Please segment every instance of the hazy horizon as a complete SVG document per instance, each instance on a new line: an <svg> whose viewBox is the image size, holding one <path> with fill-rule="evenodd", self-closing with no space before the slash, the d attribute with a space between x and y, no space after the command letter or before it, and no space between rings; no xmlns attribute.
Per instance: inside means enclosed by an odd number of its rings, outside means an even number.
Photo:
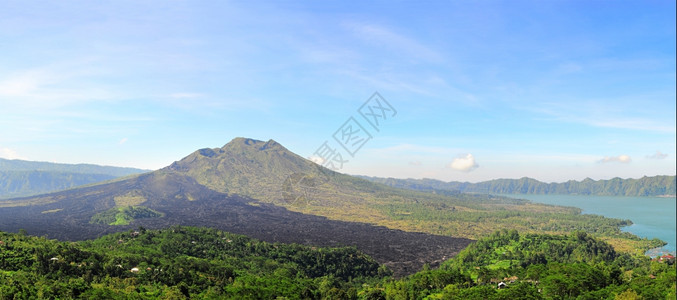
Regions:
<svg viewBox="0 0 677 300"><path fill-rule="evenodd" d="M476 181L472 181L452 180L450 181L476 183L500 179L513 179L515 180L525 178L529 178L537 180L546 183L563 183L570 180L581 181L587 179L591 179L596 181L601 180L607 180L615 178L628 179L638 179L642 177L625 177L625 178L616 176L608 178L593 178L587 177L580 179L575 179L573 178L562 181L545 181L540 179L527 176L517 178L495 178L484 180ZM352 176L360 176L379 177L383 178L406 179L428 179L439 180L444 181L444 180L426 177L420 177L416 178L412 177L403 177L381 176L374 176L366 174L354 174L344 173ZM155 171L162 168L154 169L145 169L137 168L133 166L123 166L101 165L86 163L74 163L76 164L95 165L105 167L132 168L142 170L150 172ZM661 174L649 175L641 176L643 177L666 176L677 176L673 173L674 174ZM39 162L59 164L65 164L60 162L40 161L33 161L27 160L30 162ZM22 159L8 159L12 160L27 161ZM0 157L0 159L6 159L8 158L4 158ZM444 182L450 182L449 180Z"/></svg>
<svg viewBox="0 0 677 300"><path fill-rule="evenodd" d="M624 178L676 174L675 1L628 2L522 1L498 2L433 2L427 3L374 1L369 3L223 2L145 2L125 1L110 3L71 1L38 4L0 1L0 37L4 40L0 65L0 148L1 158L130 167L153 170L162 168L200 148L219 148L235 137L243 136L263 140L273 139L303 157L326 163L317 154L325 142L345 160L339 172L371 176L477 182L500 178L532 178L545 182L564 182L568 180ZM367 132L353 148L340 146L337 136L348 124ZM377 107L370 98L377 91L382 98Z"/></svg>

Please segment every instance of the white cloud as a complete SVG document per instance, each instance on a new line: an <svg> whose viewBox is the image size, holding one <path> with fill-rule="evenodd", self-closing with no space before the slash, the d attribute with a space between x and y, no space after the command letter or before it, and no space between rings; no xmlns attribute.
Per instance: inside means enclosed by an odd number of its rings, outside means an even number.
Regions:
<svg viewBox="0 0 677 300"><path fill-rule="evenodd" d="M598 161L599 163L618 162L623 163L627 163L631 162L631 157L627 155L620 155L618 156L613 156L611 157L607 156L602 159Z"/></svg>
<svg viewBox="0 0 677 300"><path fill-rule="evenodd" d="M122 138L119 142L120 145L125 144L128 140L128 138L124 137L126 138Z"/></svg>
<svg viewBox="0 0 677 300"><path fill-rule="evenodd" d="M17 154L17 152L11 149L7 148L0 148L0 156L1 158L10 159L25 159Z"/></svg>
<svg viewBox="0 0 677 300"><path fill-rule="evenodd" d="M325 159L321 157L317 156L311 156L307 158L309 159L309 160L319 165L323 165L325 161Z"/></svg>
<svg viewBox="0 0 677 300"><path fill-rule="evenodd" d="M669 154L662 153L659 151L655 151L657 152L651 155L647 155L646 158L653 159L665 159L668 155Z"/></svg>
<svg viewBox="0 0 677 300"><path fill-rule="evenodd" d="M410 160L409 165L414 166L421 166L422 164L422 162L420 161L411 161Z"/></svg>
<svg viewBox="0 0 677 300"><path fill-rule="evenodd" d="M479 165L477 164L473 155L468 153L464 156L458 157L453 160L451 164L449 164L449 167L455 170L465 172L469 172L479 167Z"/></svg>

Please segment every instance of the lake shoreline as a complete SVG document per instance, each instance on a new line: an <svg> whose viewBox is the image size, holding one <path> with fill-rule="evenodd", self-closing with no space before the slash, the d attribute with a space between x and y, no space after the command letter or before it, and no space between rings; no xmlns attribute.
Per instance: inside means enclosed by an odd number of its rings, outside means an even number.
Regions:
<svg viewBox="0 0 677 300"><path fill-rule="evenodd" d="M535 203L574 207L579 208L582 214L593 214L611 218L631 220L633 224L619 228L624 232L628 232L641 238L652 239L656 238L666 243L665 245L645 251L645 255L653 257L665 254L675 254L677 243L675 239L676 225L675 221L676 201L669 201L676 198L667 195L647 197L615 196L564 195L507 194L499 194L499 196L529 200Z"/></svg>
<svg viewBox="0 0 677 300"><path fill-rule="evenodd" d="M661 246L663 247L659 247L651 249L645 252L645 255L650 257L653 258L658 257L669 254L675 256L676 252L672 250L666 249L665 250L665 246Z"/></svg>

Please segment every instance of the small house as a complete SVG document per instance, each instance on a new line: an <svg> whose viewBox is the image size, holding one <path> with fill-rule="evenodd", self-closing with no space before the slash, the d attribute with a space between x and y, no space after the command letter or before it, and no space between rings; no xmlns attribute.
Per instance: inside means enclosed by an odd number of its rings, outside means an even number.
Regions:
<svg viewBox="0 0 677 300"><path fill-rule="evenodd" d="M506 288L506 283L502 282L499 282L497 286L498 289L501 289Z"/></svg>
<svg viewBox="0 0 677 300"><path fill-rule="evenodd" d="M138 273L139 272L139 268L135 267L131 269L130 272L134 273Z"/></svg>

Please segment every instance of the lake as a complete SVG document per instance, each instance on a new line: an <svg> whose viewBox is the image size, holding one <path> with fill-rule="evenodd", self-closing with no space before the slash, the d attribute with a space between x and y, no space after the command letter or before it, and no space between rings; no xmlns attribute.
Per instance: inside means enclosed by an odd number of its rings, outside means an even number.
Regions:
<svg viewBox="0 0 677 300"><path fill-rule="evenodd" d="M557 205L580 207L585 214L595 214L607 217L632 220L633 225L624 227L621 229L639 236L651 239L658 238L669 243L657 251L675 253L676 247L677 224L676 205L677 201L675 197L637 197L603 196L565 195L543 195L521 194L512 194L510 195L501 195L513 198L526 199L534 202Z"/></svg>

